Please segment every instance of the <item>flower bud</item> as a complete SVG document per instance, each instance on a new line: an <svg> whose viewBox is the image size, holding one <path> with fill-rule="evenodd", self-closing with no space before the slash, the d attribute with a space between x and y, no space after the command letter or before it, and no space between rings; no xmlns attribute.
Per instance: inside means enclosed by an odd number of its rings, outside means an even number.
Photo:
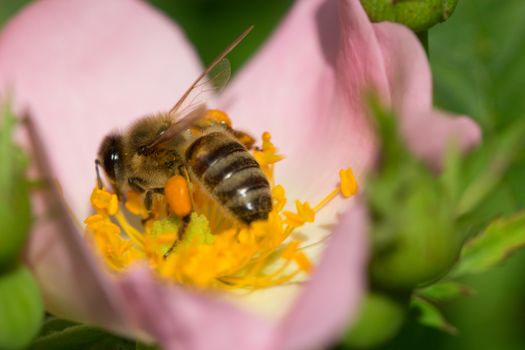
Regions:
<svg viewBox="0 0 525 350"><path fill-rule="evenodd" d="M375 347L387 341L397 333L403 322L407 308L398 301L391 298L386 295L370 292L365 298L361 304L361 308L358 318L344 338L344 343L349 347L355 349L367 349Z"/></svg>
<svg viewBox="0 0 525 350"><path fill-rule="evenodd" d="M36 282L28 269L23 266L18 267L0 275L0 349L10 350L11 349L25 349L36 335L39 331L44 314L43 305L38 287Z"/></svg>
<svg viewBox="0 0 525 350"><path fill-rule="evenodd" d="M408 1L376 0L361 0L362 5L373 22L390 21L404 24L416 32L424 31L435 25L448 19L454 11L457 4L458 0L430 0Z"/></svg>
<svg viewBox="0 0 525 350"><path fill-rule="evenodd" d="M396 185L387 189L383 195L383 203L388 203L389 211L381 212L377 203L371 205L372 212L375 216L374 237L375 242L374 253L370 266L370 270L373 282L382 287L390 289L409 289L432 282L445 274L450 269L457 259L461 246L461 238L457 231L450 202L447 196L440 192L440 187L437 181L422 169L418 169L404 179L397 177Z"/></svg>
<svg viewBox="0 0 525 350"><path fill-rule="evenodd" d="M15 124L15 120L7 106L4 106L0 111L0 229L0 271L6 268L14 262L18 256L26 240L29 230L31 222L31 211L29 193L29 186L25 177L25 172L27 160L25 156L22 152L12 141L12 134Z"/></svg>

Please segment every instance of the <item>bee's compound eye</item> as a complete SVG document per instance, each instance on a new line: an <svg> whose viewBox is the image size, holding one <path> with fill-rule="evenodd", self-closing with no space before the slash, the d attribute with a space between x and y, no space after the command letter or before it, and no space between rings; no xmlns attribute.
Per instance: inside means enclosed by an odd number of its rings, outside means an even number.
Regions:
<svg viewBox="0 0 525 350"><path fill-rule="evenodd" d="M99 151L99 155L104 169L107 175L110 179L115 180L120 170L122 162L122 139L120 135L109 135L103 141Z"/></svg>

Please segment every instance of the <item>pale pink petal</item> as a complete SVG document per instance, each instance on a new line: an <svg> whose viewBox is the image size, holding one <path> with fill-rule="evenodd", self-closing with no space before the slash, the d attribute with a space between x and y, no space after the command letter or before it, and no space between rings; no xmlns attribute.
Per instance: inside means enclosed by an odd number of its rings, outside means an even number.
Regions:
<svg viewBox="0 0 525 350"><path fill-rule="evenodd" d="M24 259L31 269L37 279L46 304L46 309L56 316L99 325L120 333L125 333L129 327L122 302L114 292L115 288L113 281L101 266L85 248L85 243L78 232L79 223L70 215L68 206L62 199L58 185L51 185L36 191L32 194L32 214L35 219L34 226L38 227L37 234L33 234L24 255ZM24 133L20 133L27 151L31 153L35 159L30 170L37 179L55 179L49 165L48 158L40 137L34 128L34 124L29 120L25 125Z"/></svg>
<svg viewBox="0 0 525 350"><path fill-rule="evenodd" d="M153 277L147 268L135 268L121 282L122 294L126 303L134 306L132 316L139 327L154 336L165 349L175 349L202 350L211 348L219 350L236 349L251 349L255 350L274 349L275 334L275 325L244 312L226 302L220 300L219 295L215 298L207 294L201 294L195 291L191 292L184 288L165 284Z"/></svg>
<svg viewBox="0 0 525 350"><path fill-rule="evenodd" d="M33 235L26 253L29 266L37 279L46 304L46 310L59 317L101 326L122 334L130 334L129 329L130 325L126 316L122 302L114 292L115 288L113 279L107 275L102 267L86 249L85 243L79 234L74 223L64 212L57 211L55 207L50 206L50 198L43 195L34 195L33 209L37 215L42 214L36 224L38 228L37 234ZM51 207L53 212L54 220L49 219Z"/></svg>
<svg viewBox="0 0 525 350"><path fill-rule="evenodd" d="M363 202L359 202L349 212L345 213L332 233L330 243L327 247L314 275L301 295L293 306L289 315L285 320L281 329L286 349L305 349L310 348L312 344L321 345L328 345L335 340L354 317L366 283L365 278L366 262L368 249L366 244L368 231L367 213Z"/></svg>
<svg viewBox="0 0 525 350"><path fill-rule="evenodd" d="M440 164L443 159L444 152L450 142L456 142L463 152L480 142L481 134L480 127L472 120L463 116L456 116L436 110L432 108L432 80L430 68L425 52L415 36L408 28L392 23L382 23L374 25L375 31L382 50L389 80L393 109L401 118L401 129L411 150L417 155L427 160L434 165Z"/></svg>
<svg viewBox="0 0 525 350"><path fill-rule="evenodd" d="M168 19L141 1L125 0L110 1L48 0L33 3L8 24L0 37L0 93L7 88L12 88L17 110L30 110L46 147L50 150L51 164L64 190L65 198L79 217L85 217L89 210L90 184L94 184L94 161L101 139L111 130L125 128L140 116L169 109L201 71L198 59L182 34Z"/></svg>
<svg viewBox="0 0 525 350"><path fill-rule="evenodd" d="M11 89L18 111L30 111L49 156L51 168L63 189L65 198L79 219L86 217L89 209L89 195L95 178L94 161L101 138L114 127L125 127L141 115L169 108L200 71L198 60L182 34L171 22L142 2L127 0L110 1L50 0L34 3L24 10L7 25L0 35L0 95ZM119 330L126 325L118 304L112 305L111 284L89 253L77 232L56 222L49 222L40 214L50 215L49 202L38 202L35 197L35 209L40 217L30 245L28 259L42 287L48 309L61 316L99 324Z"/></svg>
<svg viewBox="0 0 525 350"><path fill-rule="evenodd" d="M303 198L315 201L337 181L337 170L351 165L359 175L371 163L373 152L372 132L367 126L363 106L360 102L362 86L369 86L375 83L387 86L386 76L381 72L381 67L362 71L368 60L380 62L381 52L373 40L374 32L363 10L351 14L351 20L343 31L339 22L337 1L316 1L298 1L285 20L262 49L234 79L221 98L221 104L231 116L235 125L259 136L265 130L271 131L275 143L287 158L276 169L276 180L287 188L290 199ZM351 41L353 55L344 67L339 64L343 39L341 35L351 36L343 40ZM346 75L351 76L351 80L344 79Z"/></svg>

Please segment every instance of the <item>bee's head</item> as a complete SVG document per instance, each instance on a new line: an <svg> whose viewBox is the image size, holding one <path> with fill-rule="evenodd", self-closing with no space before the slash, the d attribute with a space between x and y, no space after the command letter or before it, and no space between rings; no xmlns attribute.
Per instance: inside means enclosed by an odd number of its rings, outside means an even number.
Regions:
<svg viewBox="0 0 525 350"><path fill-rule="evenodd" d="M118 134L110 134L104 138L98 153L98 161L102 166L108 178L117 191L118 189L120 181L123 174L123 143L122 136Z"/></svg>

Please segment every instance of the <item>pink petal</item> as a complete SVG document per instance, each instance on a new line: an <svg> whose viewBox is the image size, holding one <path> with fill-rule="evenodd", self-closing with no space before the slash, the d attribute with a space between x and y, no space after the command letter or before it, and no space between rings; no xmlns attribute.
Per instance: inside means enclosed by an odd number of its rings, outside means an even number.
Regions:
<svg viewBox="0 0 525 350"><path fill-rule="evenodd" d="M79 217L85 217L89 211L90 184L95 184L94 161L102 138L110 131L116 128L124 128L141 116L170 108L201 70L197 57L179 30L166 18L141 1L124 0L107 2L99 1L83 1L51 0L34 3L8 24L0 37L0 89L12 88L18 110L31 110L37 128L42 135L44 144L51 152L51 165L57 175L67 201Z"/></svg>
<svg viewBox="0 0 525 350"><path fill-rule="evenodd" d="M115 286L110 276L106 274L103 268L85 248L85 243L76 230L75 223L71 221L67 214L50 205L52 201L43 194L33 196L33 210L43 219L37 220L38 230L32 237L27 252L28 263L39 283L46 305L46 309L59 317L98 325L122 334L129 333L129 323L125 314L122 302L114 292ZM53 221L45 218L50 216L50 208L54 208L53 215L62 219ZM58 195L55 193L47 195Z"/></svg>
<svg viewBox="0 0 525 350"><path fill-rule="evenodd" d="M393 109L401 118L401 129L411 150L417 155L427 160L432 164L436 166L441 163L444 152L450 141L455 142L463 152L480 142L481 136L480 128L475 122L466 117L456 117L451 114L432 109L432 82L430 67L424 51L414 34L408 28L392 23L381 23L374 26L378 41L382 50L389 80Z"/></svg>
<svg viewBox="0 0 525 350"><path fill-rule="evenodd" d="M95 177L93 161L103 136L114 127L125 127L141 115L169 108L200 71L198 60L183 35L169 20L142 2L125 0L109 2L91 1L48 0L34 3L24 10L9 23L0 35L0 93L12 88L17 109L21 111L30 110L38 132L49 154L51 168L63 189L65 198L78 218L86 218L89 208L89 196ZM80 235L72 228L40 219L32 238L29 251L29 260L43 289L48 309L58 315L102 325L119 330L126 326L120 307L111 294L112 282L86 249ZM44 214L43 209L49 210L49 201L35 204L37 214Z"/></svg>
<svg viewBox="0 0 525 350"><path fill-rule="evenodd" d="M373 35L372 28L363 11L351 14L354 21L346 34L356 38L352 63L343 67L338 64L341 42L341 28L338 22L337 1L298 1L283 23L264 47L235 78L221 98L221 104L231 116L235 125L259 136L265 129L272 133L274 142L287 158L276 167L276 180L285 186L290 199L303 198L316 201L337 182L337 171L341 168L351 166L360 174L371 162L373 155L372 131L367 126L362 104L356 102L360 100L361 89L356 88L370 85L372 80L387 80L379 73L371 75L359 70L370 56L379 57L380 50L367 44L368 36ZM344 74L352 75L352 83L341 79Z"/></svg>
<svg viewBox="0 0 525 350"><path fill-rule="evenodd" d="M121 282L122 294L126 303L134 306L132 316L138 326L153 335L165 349L186 349L190 350L205 349L274 349L273 345L275 329L270 323L246 313L231 305L207 294L202 294L195 292L190 292L184 288L171 285L163 285L161 281L155 279L147 268L137 268L129 273Z"/></svg>
<svg viewBox="0 0 525 350"><path fill-rule="evenodd" d="M332 234L329 244L324 252L323 258L317 266L315 273L302 294L295 303L289 315L284 322L281 329L286 349L303 349L310 348L312 344L321 345L330 345L356 315L358 305L366 284L365 280L366 262L368 249L366 244L368 229L367 215L364 204L360 202L342 217Z"/></svg>

